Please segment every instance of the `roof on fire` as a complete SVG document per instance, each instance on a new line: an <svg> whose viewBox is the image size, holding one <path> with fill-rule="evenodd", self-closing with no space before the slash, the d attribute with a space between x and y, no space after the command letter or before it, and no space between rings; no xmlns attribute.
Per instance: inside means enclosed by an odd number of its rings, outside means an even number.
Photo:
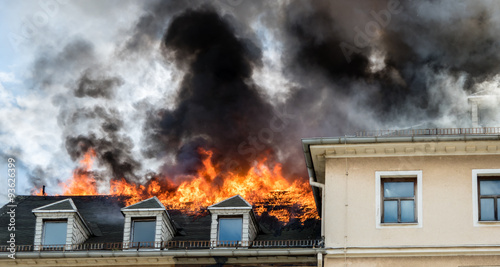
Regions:
<svg viewBox="0 0 500 267"><path fill-rule="evenodd" d="M16 244L21 245L32 245L34 240L36 218L32 211L37 208L44 207L48 208L50 204L60 201L60 203L52 206L67 205L65 199L71 199L93 234L85 243L96 243L123 242L124 217L121 211L129 197L124 196L110 196L102 195L100 196L16 196L14 203L15 207L3 206L0 210L0 225L9 225L10 216L9 211L15 208ZM262 231L257 236L256 240L285 240L316 239L320 238L320 220L311 219L301 224L298 219L284 225L275 218L265 213L261 216L257 216L257 220ZM178 231L173 240L210 240L210 231L211 219L208 211L204 210L194 213L178 210L168 210L170 217ZM147 201L139 202L137 206L128 206L135 208L156 208L157 203L153 198ZM0 231L0 242L4 243L9 240L9 231Z"/></svg>

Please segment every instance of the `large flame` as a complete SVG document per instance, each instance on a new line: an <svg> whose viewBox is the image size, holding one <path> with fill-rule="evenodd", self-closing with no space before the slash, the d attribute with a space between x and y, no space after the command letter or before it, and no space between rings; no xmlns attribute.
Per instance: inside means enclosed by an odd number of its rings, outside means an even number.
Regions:
<svg viewBox="0 0 500 267"><path fill-rule="evenodd" d="M100 192L92 170L93 162L96 156L95 151L90 149L80 162L80 166L73 172L73 177L65 183L59 184L63 189L63 195L122 195L129 196L126 204L130 205L155 195L168 209L180 209L188 212L195 213L213 204L238 194L251 203L257 216L266 214L276 217L281 223L287 223L292 219L296 218L303 222L308 219L317 218L314 199L308 184L304 179L296 179L293 183L282 176L281 164L271 163L265 157L260 160L244 175L230 172L220 172L218 166L212 162L212 152L200 148L199 152L203 157L203 167L198 170L197 175L188 177L179 184L175 184L167 177L156 177L150 180L144 185L127 182L124 178L110 180L109 192Z"/></svg>

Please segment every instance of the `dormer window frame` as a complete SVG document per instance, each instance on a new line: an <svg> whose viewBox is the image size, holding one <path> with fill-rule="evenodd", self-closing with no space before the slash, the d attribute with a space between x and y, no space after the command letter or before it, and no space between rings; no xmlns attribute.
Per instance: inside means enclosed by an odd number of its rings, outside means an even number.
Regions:
<svg viewBox="0 0 500 267"><path fill-rule="evenodd" d="M255 217L251 204L239 195L234 196L207 207L211 215L211 230L210 235L211 247L216 248L233 247L237 246L248 247L251 241L253 241L260 230ZM242 218L242 233L240 241L220 241L220 220L225 218Z"/></svg>
<svg viewBox="0 0 500 267"><path fill-rule="evenodd" d="M86 222L78 211L78 210L71 198L68 198L58 201L33 209L32 212L36 217L34 241L34 250L71 250L74 246L85 242L92 234L92 232ZM50 245L52 244L44 244L45 236L45 223L52 221L66 221L66 240L64 244ZM64 206L63 202L69 202L70 208ZM57 205L62 206L64 207L57 207Z"/></svg>
<svg viewBox="0 0 500 267"><path fill-rule="evenodd" d="M151 198L150 198L128 206L121 209L122 214L125 216L124 222L123 239L123 250L135 250L139 249L144 250L158 250L164 247L164 243L172 239L175 234L176 230L168 213L164 205L160 202L156 196ZM143 246L138 244L136 245L133 239L133 235L134 221L140 221L143 220L155 220L155 237L154 241L148 241L147 243L153 242L153 246ZM155 208L147 208L141 207L144 203L151 201Z"/></svg>

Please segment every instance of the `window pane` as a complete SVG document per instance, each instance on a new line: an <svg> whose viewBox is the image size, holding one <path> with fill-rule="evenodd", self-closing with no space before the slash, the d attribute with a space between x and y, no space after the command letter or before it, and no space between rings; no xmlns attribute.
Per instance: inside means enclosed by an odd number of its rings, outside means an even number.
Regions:
<svg viewBox="0 0 500 267"><path fill-rule="evenodd" d="M480 181L480 194L483 195L500 195L500 180L484 180Z"/></svg>
<svg viewBox="0 0 500 267"><path fill-rule="evenodd" d="M66 222L60 221L62 222L45 222L44 225L44 234L43 245L64 245L66 242L67 226L67 222Z"/></svg>
<svg viewBox="0 0 500 267"><path fill-rule="evenodd" d="M384 223L398 222L398 220L397 201L384 201Z"/></svg>
<svg viewBox="0 0 500 267"><path fill-rule="evenodd" d="M242 237L242 218L223 218L219 219L219 241L241 241Z"/></svg>
<svg viewBox="0 0 500 267"><path fill-rule="evenodd" d="M154 242L155 240L155 232L156 222L152 220L153 221L134 221L133 224L133 238L132 242Z"/></svg>
<svg viewBox="0 0 500 267"><path fill-rule="evenodd" d="M414 195L414 182L384 182L384 197L413 197Z"/></svg>
<svg viewBox="0 0 500 267"><path fill-rule="evenodd" d="M500 198L497 198L497 216L500 216ZM496 219L499 220L499 218Z"/></svg>
<svg viewBox="0 0 500 267"><path fill-rule="evenodd" d="M481 216L480 220L494 220L494 199L490 198L485 198L487 199L481 199L480 202Z"/></svg>
<svg viewBox="0 0 500 267"><path fill-rule="evenodd" d="M414 203L414 201L412 200L402 200L401 203L401 222L415 222Z"/></svg>

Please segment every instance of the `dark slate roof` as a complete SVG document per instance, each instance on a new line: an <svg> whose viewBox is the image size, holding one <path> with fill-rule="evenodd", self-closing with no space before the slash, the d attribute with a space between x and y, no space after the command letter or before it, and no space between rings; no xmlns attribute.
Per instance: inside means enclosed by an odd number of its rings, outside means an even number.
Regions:
<svg viewBox="0 0 500 267"><path fill-rule="evenodd" d="M251 204L250 206L240 195L236 195L232 197L215 204L209 207L210 208L214 208L233 207L238 207L251 208Z"/></svg>
<svg viewBox="0 0 500 267"><path fill-rule="evenodd" d="M17 196L14 204L18 204L15 211L16 219L16 245L28 245L33 244L36 218L32 210L64 199L71 198L83 218L94 234L85 243L123 242L123 233L124 217L120 209L125 207L128 197L122 196ZM298 220L294 220L285 225L266 213L261 216L256 216L261 230L256 239L261 240L285 240L320 239L320 220L308 220L302 224ZM190 213L180 210L167 210L177 230L176 235L173 240L210 240L211 215L206 209L196 213ZM8 212L11 208L6 205L0 209L0 225L8 226L10 218ZM9 237L10 232L6 230L0 230L0 243L5 244Z"/></svg>
<svg viewBox="0 0 500 267"><path fill-rule="evenodd" d="M160 208L164 208L164 206L160 204L156 198L150 198L137 203L131 205L124 208L125 209L143 209Z"/></svg>
<svg viewBox="0 0 500 267"><path fill-rule="evenodd" d="M74 210L73 206L72 206L69 198L67 199L55 204L49 204L47 205L36 209L38 210Z"/></svg>

